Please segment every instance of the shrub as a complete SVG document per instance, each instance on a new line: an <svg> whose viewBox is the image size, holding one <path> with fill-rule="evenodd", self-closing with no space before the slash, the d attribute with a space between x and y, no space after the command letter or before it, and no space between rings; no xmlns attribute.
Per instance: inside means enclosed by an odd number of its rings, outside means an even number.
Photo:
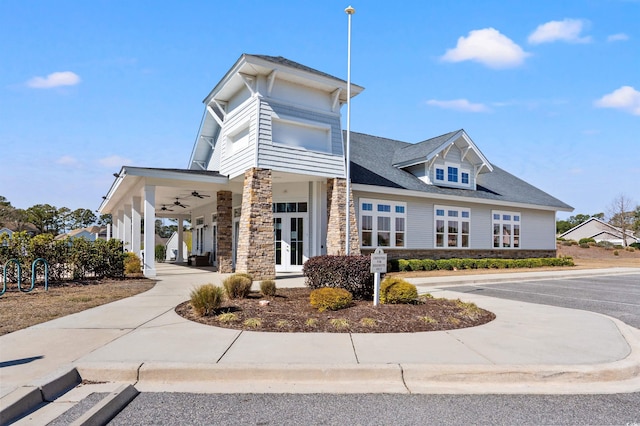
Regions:
<svg viewBox="0 0 640 426"><path fill-rule="evenodd" d="M437 270L437 263L435 260L431 259L423 259L422 262L422 266L425 271Z"/></svg>
<svg viewBox="0 0 640 426"><path fill-rule="evenodd" d="M423 270L423 264L421 260L417 259L411 259L407 262L409 262L409 267L411 271L418 271Z"/></svg>
<svg viewBox="0 0 640 426"><path fill-rule="evenodd" d="M610 249L613 248L613 243L603 240L595 244L598 246L606 249Z"/></svg>
<svg viewBox="0 0 640 426"><path fill-rule="evenodd" d="M347 319L339 318L335 318L330 320L330 324L336 329L340 330L349 328L349 323Z"/></svg>
<svg viewBox="0 0 640 426"><path fill-rule="evenodd" d="M397 261L398 265L398 271L404 272L409 271L409 261L405 259L400 259Z"/></svg>
<svg viewBox="0 0 640 426"><path fill-rule="evenodd" d="M590 245L587 243L579 243L579 246L582 248L590 248Z"/></svg>
<svg viewBox="0 0 640 426"><path fill-rule="evenodd" d="M155 260L158 262L164 262L166 258L166 246L161 244L159 244L155 246Z"/></svg>
<svg viewBox="0 0 640 426"><path fill-rule="evenodd" d="M635 243L631 243L629 246L634 248L636 249L640 249L640 243L636 242Z"/></svg>
<svg viewBox="0 0 640 426"><path fill-rule="evenodd" d="M276 294L276 282L273 280L263 280L260 284L260 289L261 293L265 296L275 296Z"/></svg>
<svg viewBox="0 0 640 426"><path fill-rule="evenodd" d="M140 259L135 253L131 252L126 252L124 260L124 270L125 274L137 274L141 273L142 269L142 264Z"/></svg>
<svg viewBox="0 0 640 426"><path fill-rule="evenodd" d="M310 304L319 311L322 312L326 310L330 310L334 311L348 307L352 302L352 294L346 290L339 288L334 288L324 287L312 291L310 295Z"/></svg>
<svg viewBox="0 0 640 426"><path fill-rule="evenodd" d="M253 276L251 274L243 272L237 272L239 273L235 273L234 275L248 278L249 280L253 281Z"/></svg>
<svg viewBox="0 0 640 426"><path fill-rule="evenodd" d="M313 289L328 287L342 288L352 294L353 298L358 299L367 299L371 300L373 295L373 274L370 273L370 256L341 256L325 255L310 258L303 266L303 271L306 285Z"/></svg>
<svg viewBox="0 0 640 426"><path fill-rule="evenodd" d="M636 249L633 247L629 246L625 248L626 251L631 252L635 252Z"/></svg>
<svg viewBox="0 0 640 426"><path fill-rule="evenodd" d="M596 243L596 241L592 238L581 238L578 242L579 245L586 244L591 243L589 242Z"/></svg>
<svg viewBox="0 0 640 426"><path fill-rule="evenodd" d="M619 252L618 250L614 250L613 253L613 255L618 256L619 256Z"/></svg>
<svg viewBox="0 0 640 426"><path fill-rule="evenodd" d="M198 315L203 316L209 315L219 307L223 300L224 296L224 292L222 288L211 284L205 284L193 290L190 295L190 302L192 307Z"/></svg>
<svg viewBox="0 0 640 426"><path fill-rule="evenodd" d="M235 313L231 312L228 312L220 314L216 317L219 322L226 323L238 321L238 317Z"/></svg>
<svg viewBox="0 0 640 426"><path fill-rule="evenodd" d="M227 296L229 299L243 298L247 297L251 290L252 282L246 275L235 274L228 277L223 280L223 286Z"/></svg>
<svg viewBox="0 0 640 426"><path fill-rule="evenodd" d="M262 323L262 320L259 318L247 318L243 323L244 326L251 328L257 328L261 327Z"/></svg>
<svg viewBox="0 0 640 426"><path fill-rule="evenodd" d="M394 277L389 277L382 280L380 292L380 302L384 304L395 304L410 303L416 300L418 296L416 287L413 285L402 279Z"/></svg>

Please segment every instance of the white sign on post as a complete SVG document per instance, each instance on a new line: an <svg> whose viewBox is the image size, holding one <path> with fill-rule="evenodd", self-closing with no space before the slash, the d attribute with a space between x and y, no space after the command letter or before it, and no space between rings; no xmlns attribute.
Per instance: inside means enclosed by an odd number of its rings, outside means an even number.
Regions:
<svg viewBox="0 0 640 426"><path fill-rule="evenodd" d="M381 273L387 273L387 254L383 252L382 248L376 248L375 252L371 254L371 261L370 272L374 274L374 306L379 306L380 287L380 283Z"/></svg>

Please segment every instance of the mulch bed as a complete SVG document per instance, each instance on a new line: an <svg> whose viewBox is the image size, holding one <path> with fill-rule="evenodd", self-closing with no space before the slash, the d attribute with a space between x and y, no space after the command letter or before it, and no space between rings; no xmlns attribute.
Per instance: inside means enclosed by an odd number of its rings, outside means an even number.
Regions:
<svg viewBox="0 0 640 426"><path fill-rule="evenodd" d="M363 333L391 333L447 330L478 326L496 319L493 313L479 308L472 304L466 304L457 300L422 298L414 304L386 304L374 307L372 301L354 301L353 305L342 310L319 312L309 304L310 288L294 288L292 289L278 289L275 297L264 297L259 293L252 293L247 299L234 299L227 301L213 315L200 317L192 309L189 302L185 302L176 307L176 312L187 319L212 326L243 330L277 332L340 332ZM235 321L221 322L218 315L231 312L237 316ZM268 306L260 306L260 300L269 300ZM251 325L244 322L250 320Z"/></svg>

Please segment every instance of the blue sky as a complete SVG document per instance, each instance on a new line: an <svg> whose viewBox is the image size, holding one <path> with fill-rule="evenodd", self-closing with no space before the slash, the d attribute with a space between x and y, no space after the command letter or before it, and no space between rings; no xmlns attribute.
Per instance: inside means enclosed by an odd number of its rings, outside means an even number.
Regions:
<svg viewBox="0 0 640 426"><path fill-rule="evenodd" d="M640 0L495 1L487 0L403 2L403 7L393 6L391 1L354 1L355 12L352 29L352 81L366 88L352 103L351 130L415 143L463 127L490 161L573 206L576 214L604 212L615 196L622 193L638 204L640 197ZM346 80L347 26L346 3L331 0L311 2L275 1L137 1L1 0L0 9L0 193L19 208L45 202L60 207L96 209L122 165L186 168L204 108L201 101L242 53L280 55Z"/></svg>

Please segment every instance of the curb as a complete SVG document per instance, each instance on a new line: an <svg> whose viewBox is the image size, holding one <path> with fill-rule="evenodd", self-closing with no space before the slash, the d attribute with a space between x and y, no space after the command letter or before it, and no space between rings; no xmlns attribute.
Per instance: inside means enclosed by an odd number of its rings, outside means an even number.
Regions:
<svg viewBox="0 0 640 426"><path fill-rule="evenodd" d="M32 411L44 403L53 401L59 396L81 383L82 380L76 368L72 368L65 371L61 374L54 373L55 375L52 379L44 378L41 386L23 386L0 398L0 424L6 424Z"/></svg>
<svg viewBox="0 0 640 426"><path fill-rule="evenodd" d="M507 277L500 274L458 276L428 277L404 278L409 282L417 286L431 286L444 287L460 285L487 284L509 282L519 282L558 279L567 279L597 276L618 275L636 274L640 272L640 268L612 268L610 269L589 269L569 271L549 271L549 275L544 273L548 271L512 273L515 274L526 274L526 276ZM529 275L531 274L537 274L537 276ZM509 275L510 273L504 274Z"/></svg>
<svg viewBox="0 0 640 426"><path fill-rule="evenodd" d="M140 392L132 385L122 385L117 389L106 397L70 425L73 426L98 425L105 425L111 420L131 402Z"/></svg>

